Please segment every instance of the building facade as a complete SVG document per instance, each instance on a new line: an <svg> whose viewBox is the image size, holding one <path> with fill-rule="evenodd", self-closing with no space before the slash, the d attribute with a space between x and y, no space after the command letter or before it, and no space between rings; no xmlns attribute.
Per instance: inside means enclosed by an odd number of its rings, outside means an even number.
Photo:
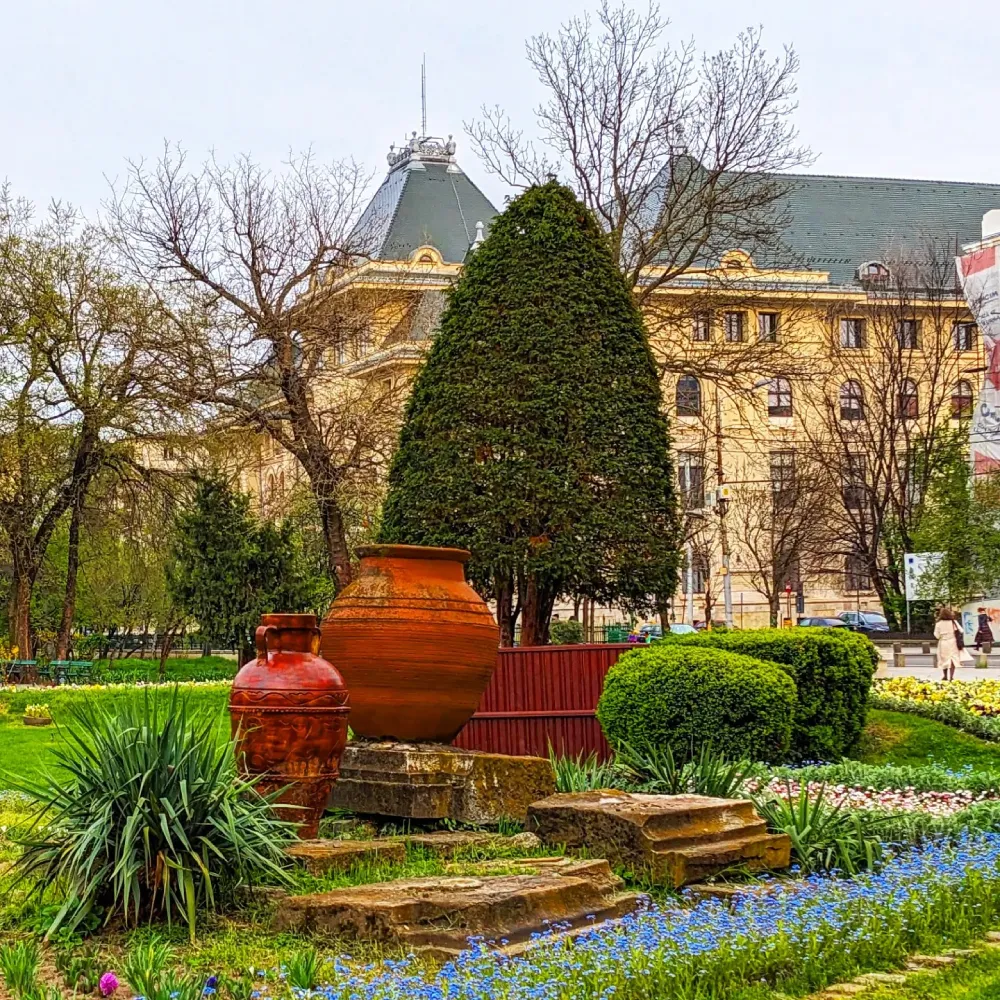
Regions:
<svg viewBox="0 0 1000 1000"><path fill-rule="evenodd" d="M738 247L658 288L643 306L672 424L678 481L685 508L685 566L673 609L674 620L723 619L748 627L799 614L822 616L849 609L878 609L878 537L888 523L903 524L919 497L928 441L964 433L978 385L983 346L954 278L954 257L963 243L978 238L981 217L1000 204L1000 185L799 175L784 177L787 226L781 251L760 262ZM496 209L457 163L455 143L414 135L402 148L389 153L389 171L359 223L371 253L332 293L351 297L377 293L366 336L330 344L333 360L344 376L376 386L401 403L437 328L447 290L488 230ZM289 457L272 443L262 441L259 455L244 467L243 485L274 511L300 476ZM596 609L594 623L619 619L613 609Z"/></svg>

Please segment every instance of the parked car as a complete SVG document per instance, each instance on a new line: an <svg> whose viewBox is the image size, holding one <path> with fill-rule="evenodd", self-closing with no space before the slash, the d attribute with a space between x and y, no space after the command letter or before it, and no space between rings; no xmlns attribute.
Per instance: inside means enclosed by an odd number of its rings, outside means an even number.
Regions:
<svg viewBox="0 0 1000 1000"><path fill-rule="evenodd" d="M853 630L861 632L889 632L888 620L882 615L874 612L844 611L839 613L837 617Z"/></svg>
<svg viewBox="0 0 1000 1000"><path fill-rule="evenodd" d="M819 627L842 628L848 628L847 623L839 618L827 617L802 617L797 624L801 627Z"/></svg>
<svg viewBox="0 0 1000 1000"><path fill-rule="evenodd" d="M692 634L696 633L697 629L692 625L684 623L671 623L669 627L671 634L679 635Z"/></svg>

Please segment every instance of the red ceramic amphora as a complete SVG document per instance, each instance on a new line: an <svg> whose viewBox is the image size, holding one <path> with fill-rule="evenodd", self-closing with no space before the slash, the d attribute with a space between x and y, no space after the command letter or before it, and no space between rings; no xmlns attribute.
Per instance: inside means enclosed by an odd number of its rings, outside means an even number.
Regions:
<svg viewBox="0 0 1000 1000"><path fill-rule="evenodd" d="M263 795L285 788L278 801L297 808L280 811L289 819L300 822L300 837L316 838L319 821L339 772L339 764L348 738L348 691L338 670L318 655L320 632L314 614L264 614L256 631L257 658L243 666L234 679L230 699L230 711L240 770L247 776L263 776L256 786Z"/></svg>
<svg viewBox="0 0 1000 1000"><path fill-rule="evenodd" d="M374 545L359 548L360 566L357 578L338 595L322 625L322 654L339 665L351 692L351 728L359 736L417 742L450 743L475 711L496 665L498 630L487 605L465 580L464 567L470 552L461 549L400 545Z"/></svg>

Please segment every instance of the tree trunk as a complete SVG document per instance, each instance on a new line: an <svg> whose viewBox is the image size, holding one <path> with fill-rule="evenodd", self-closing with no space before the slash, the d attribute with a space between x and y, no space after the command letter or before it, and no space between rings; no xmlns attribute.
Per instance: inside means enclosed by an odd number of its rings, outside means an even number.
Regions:
<svg viewBox="0 0 1000 1000"><path fill-rule="evenodd" d="M511 579L496 583L495 592L499 640L499 645L504 648L512 647L514 643L515 624L514 617L514 587Z"/></svg>
<svg viewBox="0 0 1000 1000"><path fill-rule="evenodd" d="M526 579L525 593L522 602L522 619L521 646L539 646L549 644L549 625L556 595L547 591L545 587L539 585L535 575L528 575Z"/></svg>
<svg viewBox="0 0 1000 1000"><path fill-rule="evenodd" d="M336 583L338 593L351 583L353 576L350 557L342 515L336 502L329 498L317 499L327 552L329 572Z"/></svg>
<svg viewBox="0 0 1000 1000"><path fill-rule="evenodd" d="M666 636L669 631L670 605L670 598L666 596L658 594L656 597L656 605L657 613L659 617L662 634Z"/></svg>
<svg viewBox="0 0 1000 1000"><path fill-rule="evenodd" d="M778 626L780 615L780 596L777 592L769 596L769 610L770 624L772 628Z"/></svg>
<svg viewBox="0 0 1000 1000"><path fill-rule="evenodd" d="M30 541L22 539L11 539L12 574L9 604L9 625L12 643L18 650L17 659L32 659L32 637L30 619L30 609L33 587L38 567Z"/></svg>
<svg viewBox="0 0 1000 1000"><path fill-rule="evenodd" d="M57 640L56 660L68 660L76 600L79 559L80 525L83 509L83 490L72 507L69 529L67 571L64 595L62 617Z"/></svg>
<svg viewBox="0 0 1000 1000"><path fill-rule="evenodd" d="M173 629L168 629L164 635L159 661L158 670L158 679L161 683L165 680L166 666L166 662L169 657L173 642Z"/></svg>

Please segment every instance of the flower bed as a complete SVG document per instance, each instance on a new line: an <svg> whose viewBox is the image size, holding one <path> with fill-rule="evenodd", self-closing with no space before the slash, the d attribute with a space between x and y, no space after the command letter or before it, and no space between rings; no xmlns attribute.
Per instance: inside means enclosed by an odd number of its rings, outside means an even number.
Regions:
<svg viewBox="0 0 1000 1000"><path fill-rule="evenodd" d="M1000 716L1000 680L988 679L969 681L956 680L950 681L929 681L907 676L882 679L875 682L875 690L877 694L898 698L915 702L935 704L946 702L958 704L974 714L987 717Z"/></svg>
<svg viewBox="0 0 1000 1000"><path fill-rule="evenodd" d="M946 790L917 790L911 787L900 789L850 786L841 784L829 784L818 781L807 781L804 786L810 799L814 801L821 796L832 805L848 809L894 813L920 812L935 816L952 816L977 803L1000 800L1000 795L994 792L982 791L976 792L968 789ZM790 778L775 777L765 784L748 786L748 790L755 792L767 792L794 799L799 796L803 784Z"/></svg>
<svg viewBox="0 0 1000 1000"><path fill-rule="evenodd" d="M612 927L569 941L540 945L521 957L498 960L484 942L434 973L424 974L416 960L358 967L340 960L334 962L332 982L317 991L328 1000L402 1000L406 998L462 998L466 1000L556 1000L563 997L613 997L617 1000L720 998L762 981L807 991L856 975L859 971L899 966L908 954L942 946L945 939L962 944L983 933L1000 917L1000 836L985 835L946 848L939 844L901 852L877 873L846 880L819 876L777 887L764 896L746 896L733 908L712 900L690 908L652 906Z"/></svg>

